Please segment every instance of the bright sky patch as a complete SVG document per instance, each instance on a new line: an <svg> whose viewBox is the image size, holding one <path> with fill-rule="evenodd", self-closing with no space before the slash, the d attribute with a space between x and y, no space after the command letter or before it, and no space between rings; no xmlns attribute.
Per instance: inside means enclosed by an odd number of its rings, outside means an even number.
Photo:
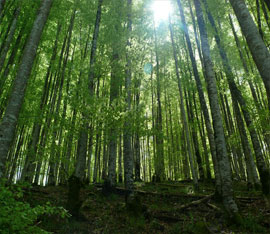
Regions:
<svg viewBox="0 0 270 234"><path fill-rule="evenodd" d="M170 14L172 10L171 1L169 0L153 0L153 2L151 8L153 12L154 16L154 19L156 23L161 23L159 22L164 21L168 20L169 14Z"/></svg>

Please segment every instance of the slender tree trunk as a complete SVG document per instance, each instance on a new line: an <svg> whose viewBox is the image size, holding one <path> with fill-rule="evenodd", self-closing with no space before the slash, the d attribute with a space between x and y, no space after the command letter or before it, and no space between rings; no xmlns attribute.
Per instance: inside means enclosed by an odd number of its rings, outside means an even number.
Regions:
<svg viewBox="0 0 270 234"><path fill-rule="evenodd" d="M193 52L190 39L189 34L188 28L186 23L184 14L182 6L180 0L176 0L179 8L180 14L184 29L184 32L188 48L189 55L192 63L192 66L195 79L198 92L199 96L200 104L204 117L207 133L209 141L212 158L214 166L215 177L216 189L216 193L220 195L221 193L221 182L220 178L219 171L216 154L216 149L214 135L210 120L210 118L206 102L204 95L202 86L198 71L196 61Z"/></svg>
<svg viewBox="0 0 270 234"><path fill-rule="evenodd" d="M270 72L269 74L270 66L270 54L265 44L262 39L257 27L254 22L244 1L245 0L229 0L232 6L241 28L244 35L247 41L247 43L255 63L263 80L267 95L268 103L268 110L270 110Z"/></svg>
<svg viewBox="0 0 270 234"><path fill-rule="evenodd" d="M36 121L33 128L32 137L29 147L27 157L26 155L26 160L22 175L22 180L30 181L31 176L30 174L31 170L32 172L34 171L30 169L30 165L33 164L37 151L41 126L41 121L36 120L37 122ZM40 102L40 106L39 108L41 118L44 114L44 108L46 104L48 99L49 89L49 78L51 74L51 70L53 65L53 63L56 57L57 52L59 35L61 30L61 25L59 24L58 26L56 38L54 44L53 53L51 58L49 67L48 67L45 79L45 83L44 84L42 97Z"/></svg>
<svg viewBox="0 0 270 234"><path fill-rule="evenodd" d="M261 12L259 0L256 0L256 4L257 16L257 21L259 32L262 38L263 40L264 38L264 34L262 30L261 14Z"/></svg>
<svg viewBox="0 0 270 234"><path fill-rule="evenodd" d="M14 150L15 152L13 154L13 159L9 161L11 161L11 169L9 174L7 173L9 181L12 182L15 174L15 172L18 167L18 160L21 148L23 144L23 140L25 136L25 125L23 125L18 133L18 141L16 149ZM17 144L13 144L15 148L15 146Z"/></svg>
<svg viewBox="0 0 270 234"><path fill-rule="evenodd" d="M115 187L117 178L116 177L116 169L117 147L117 140L118 136L117 125L117 121L113 118L112 117L109 121L109 146L108 144L109 150L108 172L108 180L110 184L111 187ZM110 107L112 111L117 108L117 99L119 95L119 89L121 80L121 76L118 62L119 60L118 45L114 44L111 69L110 91ZM117 35L119 33L118 30L118 25L115 26L116 31Z"/></svg>
<svg viewBox="0 0 270 234"><path fill-rule="evenodd" d="M123 158L122 154L123 150L122 149L122 135L121 133L119 137L118 150L118 182L121 183L123 182L122 169L122 156Z"/></svg>
<svg viewBox="0 0 270 234"><path fill-rule="evenodd" d="M78 152L77 161L75 169L75 173L69 179L69 189L67 205L68 210L75 216L78 216L81 203L79 199L80 194L80 190L82 185L83 176L85 175L86 163L87 142L88 136L88 129L89 125L86 119L85 113L83 113L82 125L80 129L78 144ZM90 62L88 78L88 89L90 98L93 98L94 94L94 83L95 73L94 68L96 59L96 55L97 43L99 32L101 17L103 0L99 0L97 9L95 25L94 32L92 40L91 49Z"/></svg>
<svg viewBox="0 0 270 234"><path fill-rule="evenodd" d="M163 134L162 117L161 95L161 87L160 66L159 55L158 53L156 29L154 28L155 45L156 65L157 93L156 98L157 96L157 103L156 124L156 138L155 136L156 144L156 175L155 173L156 178L156 182L159 182L165 179L164 155L164 138Z"/></svg>
<svg viewBox="0 0 270 234"><path fill-rule="evenodd" d="M27 82L30 76L31 71L34 60L36 56L36 53L43 29L47 20L51 7L53 0L43 0L40 7L31 32L25 49L23 53L22 61L13 85L13 90L6 109L5 114L2 121L0 125L0 178L3 176L5 165L7 155L13 141L17 124L20 111L24 100L25 92L27 86Z"/></svg>
<svg viewBox="0 0 270 234"><path fill-rule="evenodd" d="M205 68L206 78L208 93L210 104L212 116L215 135L215 140L217 153L217 157L219 166L221 181L222 193L223 203L225 208L231 217L235 218L236 215L238 215L238 208L234 200L233 196L232 183L232 179L230 165L227 153L223 124L219 103L218 98L218 94L216 82L215 75L213 68L212 60L211 60L209 43L204 21L203 16L203 12L201 8L200 0L194 0L199 28L201 37L202 49L203 56Z"/></svg>
<svg viewBox="0 0 270 234"><path fill-rule="evenodd" d="M5 3L6 0L0 0L0 14L1 14L4 7Z"/></svg>
<svg viewBox="0 0 270 234"><path fill-rule="evenodd" d="M140 126L139 117L140 119L139 113L140 95L140 90L139 92L140 86L140 79L136 78L135 81L135 100L136 112L136 116L137 120L135 121L135 125L136 131L135 129L134 144L135 163L135 181L141 181L141 150L140 143L141 145L140 138Z"/></svg>
<svg viewBox="0 0 270 234"><path fill-rule="evenodd" d="M14 17L12 23L9 33L9 34L6 41L5 40L4 46L1 52L0 59L0 68L1 70L3 66L11 43L14 38L14 36L16 29L18 18L18 17L20 13L20 8L17 8L15 11Z"/></svg>
<svg viewBox="0 0 270 234"><path fill-rule="evenodd" d="M270 0L264 0L264 1L267 6L269 11L270 11Z"/></svg>
<svg viewBox="0 0 270 234"><path fill-rule="evenodd" d="M4 92L3 88L7 79L7 78L9 74L10 69L14 63L15 64L19 62L16 61L16 56L18 54L18 48L21 48L21 45L20 45L24 38L23 37L23 28L21 28L17 38L11 52L8 60L6 64L6 66L2 67L2 70L0 67L0 72L2 72L2 74L0 74L1 77L0 82L0 91L1 95L0 97L2 96ZM21 57L19 56L17 56L17 57ZM24 47L23 45L22 47Z"/></svg>
<svg viewBox="0 0 270 234"><path fill-rule="evenodd" d="M196 171L195 170L194 162L193 158L193 154L191 145L190 134L188 124L185 107L184 106L184 100L182 86L180 78L178 61L176 51L173 32L172 26L170 21L169 26L170 32L174 58L175 64L176 73L179 93L180 95L180 103L181 115L181 119L182 119L185 131L185 136L187 144L188 149L189 161L191 169L194 185L194 186L197 191L198 187L198 176Z"/></svg>
<svg viewBox="0 0 270 234"><path fill-rule="evenodd" d="M205 179L204 172L202 164L202 159L199 147L199 143L198 138L196 131L197 130L195 127L196 125L194 116L193 107L191 103L192 103L191 101L192 97L191 96L190 91L188 91L188 98L186 94L186 100L187 104L185 105L189 106L188 110L189 114L189 118L192 125L191 127L192 131L192 136L195 152L195 154L198 166L200 180L202 180L203 181Z"/></svg>
<svg viewBox="0 0 270 234"><path fill-rule="evenodd" d="M231 68L229 62L226 52L222 45L214 20L209 11L208 16L210 22L216 33L215 38L219 49L220 57L221 55L223 65L229 85L230 90L232 95L233 102L237 102L239 103L243 113L248 129L249 130L255 153L258 169L260 175L263 188L264 195L270 195L270 174L269 170L266 166L261 147L258 139L258 135L254 127L253 122L248 109L246 102L236 84L234 81L234 76Z"/></svg>
<svg viewBox="0 0 270 234"><path fill-rule="evenodd" d="M247 175L248 183L248 188L251 189L255 186L257 188L261 187L260 186L260 184L254 161L252 154L252 150L251 150L249 142L244 124L239 107L237 103L234 103L235 117L236 115L237 124L239 131L242 144L243 151L245 156L246 166Z"/></svg>
<svg viewBox="0 0 270 234"><path fill-rule="evenodd" d="M131 138L131 130L129 126L129 121L127 118L124 123L124 131L123 135L124 145L124 173L125 185L125 189L133 193L133 159L132 155ZM127 61L125 73L125 81L126 101L125 99L127 106L126 110L129 114L130 113L131 107L131 80L132 76L131 65L131 60L129 56L128 52L126 52ZM130 38L130 34L132 30L132 0L127 0L128 10L127 16L128 24L127 26L128 30L128 34L127 48L131 48ZM129 194L127 194L126 197L126 203L128 200Z"/></svg>
<svg viewBox="0 0 270 234"><path fill-rule="evenodd" d="M94 92L94 83L95 73L94 69L96 58L97 41L98 39L100 23L101 19L102 7L103 0L99 0L97 9L95 25L94 32L92 40L92 43L90 59L90 64L88 78L88 89L90 97L93 98ZM88 133L87 128L88 130L89 125L87 122L85 114L83 114L83 119L82 121L83 123L81 127L79 136L78 155L76 167L74 176L81 181L82 181L83 177L82 178L84 170L85 172L86 161L87 143Z"/></svg>

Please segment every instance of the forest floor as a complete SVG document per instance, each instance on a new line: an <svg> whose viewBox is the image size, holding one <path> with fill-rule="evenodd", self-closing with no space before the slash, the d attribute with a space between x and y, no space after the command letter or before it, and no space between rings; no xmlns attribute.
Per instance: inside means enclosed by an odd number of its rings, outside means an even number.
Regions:
<svg viewBox="0 0 270 234"><path fill-rule="evenodd" d="M130 233L196 233L200 234L209 233L270 233L270 210L260 192L246 191L246 185L235 181L235 196L243 220L242 225L237 225L229 221L222 210L222 206L213 199L210 195L214 193L214 185L207 183L200 185L200 192L195 194L191 182L186 181L184 182L142 183L136 183L136 203L134 203L134 211L127 210L125 204L125 197L122 192L123 187L119 186L116 194L105 195L102 191L101 185L95 185L85 186L81 192L81 198L82 204L81 208L82 218L78 219L73 218L65 219L57 218L53 216L41 217L38 224L42 228L47 231L54 233L76 234L83 233L94 233L98 234L105 233L111 234ZM67 187L61 186L54 187L33 187L27 195L27 200L32 205L44 204L49 201L52 204L58 206L65 206L68 192Z"/></svg>

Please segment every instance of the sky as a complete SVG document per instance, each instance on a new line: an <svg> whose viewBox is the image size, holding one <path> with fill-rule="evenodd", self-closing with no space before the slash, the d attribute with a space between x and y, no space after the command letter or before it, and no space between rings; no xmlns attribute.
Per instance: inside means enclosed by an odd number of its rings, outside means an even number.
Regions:
<svg viewBox="0 0 270 234"><path fill-rule="evenodd" d="M154 17L155 21L157 24L161 22L161 21L165 21L168 20L169 15L172 10L171 1L169 0L153 0L153 2L151 8L154 14Z"/></svg>

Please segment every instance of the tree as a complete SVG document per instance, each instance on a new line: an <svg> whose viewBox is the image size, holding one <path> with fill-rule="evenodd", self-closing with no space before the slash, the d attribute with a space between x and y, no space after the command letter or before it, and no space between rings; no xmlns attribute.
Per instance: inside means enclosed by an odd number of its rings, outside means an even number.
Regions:
<svg viewBox="0 0 270 234"><path fill-rule="evenodd" d="M89 125L88 121L86 118L85 113L83 113L83 123L80 129L78 144L78 158L77 160L74 174L69 178L69 192L68 197L67 206L69 210L73 215L78 216L80 207L81 206L79 197L81 188L85 174L86 164L86 160L87 144L88 134L87 130ZM95 72L94 68L96 59L97 41L98 41L99 32L102 10L102 6L103 0L99 0L98 3L96 17L95 26L92 41L89 70L88 77L88 94L90 97L90 101L93 97L94 93L94 84ZM87 105L92 105L92 102Z"/></svg>
<svg viewBox="0 0 270 234"><path fill-rule="evenodd" d="M270 79L269 75L270 63L270 54L252 18L244 1L245 0L229 0L232 6L239 23L244 36L245 36L248 46L262 79L266 90L268 102L268 110L270 110ZM269 177L269 175L266 176Z"/></svg>
<svg viewBox="0 0 270 234"><path fill-rule="evenodd" d="M215 76L211 57L210 52L210 48L208 40L208 36L206 31L202 8L201 7L200 0L194 0L194 4L196 9L196 13L199 27L201 39L201 44L205 70L208 93L210 103L211 111L213 122L213 126L215 134L215 139L217 154L218 163L220 178L221 178L222 196L224 206L232 218L238 215L238 208L234 200L232 190L232 179L230 165L227 153L225 138L222 119L220 108L218 100L218 94Z"/></svg>
<svg viewBox="0 0 270 234"><path fill-rule="evenodd" d="M127 118L124 123L123 141L124 141L123 147L124 159L124 175L125 189L129 191L130 194L126 194L126 200L127 202L129 197L133 192L133 161L131 147L131 134L128 120L129 119ZM126 105L126 110L128 114L128 117L129 117L130 112L131 108L131 77L132 79L131 62L130 56L127 51L126 54L126 58L127 60L125 72L125 85L126 99L125 97ZM132 0L127 0L127 5L128 9L127 14L127 27L128 31L127 48L131 47L130 36L130 34L132 30Z"/></svg>
<svg viewBox="0 0 270 234"><path fill-rule="evenodd" d="M51 7L53 0L43 0L37 15L24 51L21 63L14 82L12 93L9 100L3 119L0 125L0 177L3 177L5 170L5 166L7 155L15 136L15 132L20 112L24 99L25 92L27 85L27 81L28 81L36 54L37 49L42 33L44 27L48 17Z"/></svg>
<svg viewBox="0 0 270 234"><path fill-rule="evenodd" d="M184 100L181 82L180 78L178 62L175 45L173 31L172 26L170 21L169 25L173 50L174 59L175 63L176 74L178 83L178 87L180 96L180 101L181 115L185 131L185 135L188 148L189 160L190 165L193 178L194 184L195 189L198 190L198 176L196 171L195 171L193 159L193 153L191 147L190 133L189 130L188 125L185 108L184 107Z"/></svg>

